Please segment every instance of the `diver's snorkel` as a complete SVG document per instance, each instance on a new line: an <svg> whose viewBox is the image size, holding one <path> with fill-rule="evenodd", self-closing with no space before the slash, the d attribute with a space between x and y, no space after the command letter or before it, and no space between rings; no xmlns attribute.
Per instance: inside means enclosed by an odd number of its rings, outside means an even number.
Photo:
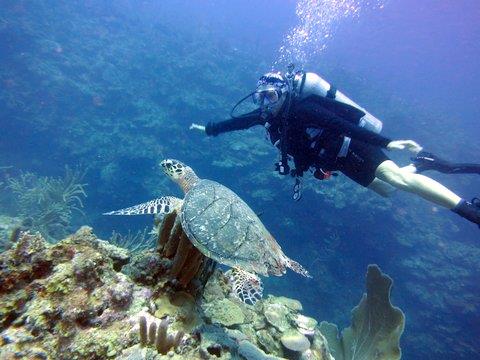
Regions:
<svg viewBox="0 0 480 360"><path fill-rule="evenodd" d="M272 108L278 106L278 102L281 100L282 92L273 85L269 86L262 85L258 85L256 89L251 93L247 95L238 101L232 109L230 113L231 118L240 118L251 115L251 112L237 116L235 114L235 110L247 99L251 97L254 103L259 107L253 111L259 111L262 117L266 118L273 112Z"/></svg>
<svg viewBox="0 0 480 360"><path fill-rule="evenodd" d="M236 108L240 105L247 99L253 96L257 91L257 88L256 90L247 95L238 101L235 105L231 110L230 114L231 118L235 119L237 118L241 118L250 114L246 113L248 114L243 114L238 116L234 115Z"/></svg>

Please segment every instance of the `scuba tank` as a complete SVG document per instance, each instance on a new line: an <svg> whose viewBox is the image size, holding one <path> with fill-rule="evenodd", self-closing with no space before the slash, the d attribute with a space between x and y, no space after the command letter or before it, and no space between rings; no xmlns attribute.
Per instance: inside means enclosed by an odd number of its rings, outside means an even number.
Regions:
<svg viewBox="0 0 480 360"><path fill-rule="evenodd" d="M296 72L294 81L296 85L295 87L297 91L296 98L303 99L311 95L315 95L330 98L344 104L352 106L364 112L365 114L359 121L358 126L363 127L368 130L377 133L381 132L383 125L382 121L381 121L349 98L325 80L315 73L309 72Z"/></svg>

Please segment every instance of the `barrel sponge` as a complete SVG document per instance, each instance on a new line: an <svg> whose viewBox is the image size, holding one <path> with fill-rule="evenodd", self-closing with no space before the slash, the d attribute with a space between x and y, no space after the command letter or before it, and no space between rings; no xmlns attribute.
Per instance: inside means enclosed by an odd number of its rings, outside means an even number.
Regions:
<svg viewBox="0 0 480 360"><path fill-rule="evenodd" d="M352 324L342 332L342 336L338 337L338 329L336 325L325 322L320 323L320 331L327 338L330 350L336 360L369 360L373 359L384 360L398 360L402 357L399 341L404 329L405 321L404 313L398 308L391 305L390 298L390 293L393 282L391 278L383 273L377 265L368 265L366 280L367 292L363 296L360 302L352 311Z"/></svg>

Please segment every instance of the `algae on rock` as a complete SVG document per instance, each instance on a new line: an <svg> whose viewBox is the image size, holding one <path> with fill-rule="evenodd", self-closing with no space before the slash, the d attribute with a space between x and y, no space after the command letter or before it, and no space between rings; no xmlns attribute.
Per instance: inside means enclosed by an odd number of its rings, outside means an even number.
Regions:
<svg viewBox="0 0 480 360"><path fill-rule="evenodd" d="M243 324L245 320L245 316L242 311L241 307L232 301L227 299L223 299L221 300L216 300L209 304L204 304L204 311L207 318L213 323L217 323L221 325L226 327L230 327L236 325Z"/></svg>
<svg viewBox="0 0 480 360"><path fill-rule="evenodd" d="M130 328L130 318L142 308L147 306L151 292L135 284L123 274L115 271L112 259L98 247L92 246L97 241L90 228L84 227L75 234L54 245L47 243L39 234L33 235L22 233L17 243L9 250L0 255L0 312L5 320L0 323L1 336L3 343L0 349L0 358L7 358L13 354L27 358L38 356L42 358L66 358L73 359L114 358L121 353L122 349L134 343L134 339L129 331L124 330Z"/></svg>

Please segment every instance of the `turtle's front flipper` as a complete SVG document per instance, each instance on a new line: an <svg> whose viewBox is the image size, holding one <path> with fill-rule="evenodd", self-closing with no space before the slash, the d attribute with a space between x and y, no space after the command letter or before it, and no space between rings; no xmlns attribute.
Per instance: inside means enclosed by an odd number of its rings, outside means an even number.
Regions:
<svg viewBox="0 0 480 360"><path fill-rule="evenodd" d="M297 262L291 259L286 257L285 260L286 266L295 272L300 274L308 278L312 278L312 277L306 269L301 265Z"/></svg>
<svg viewBox="0 0 480 360"><path fill-rule="evenodd" d="M233 268L227 272L230 282L232 286L232 294L236 297L242 301L247 304L254 305L257 301L261 299L263 295L263 284L260 279L254 274L250 273L238 268Z"/></svg>
<svg viewBox="0 0 480 360"><path fill-rule="evenodd" d="M172 211L180 209L183 202L183 200L175 197L167 196L152 200L148 202L140 204L130 207L118 210L105 213L102 215L136 215L159 214L164 214L171 213Z"/></svg>

